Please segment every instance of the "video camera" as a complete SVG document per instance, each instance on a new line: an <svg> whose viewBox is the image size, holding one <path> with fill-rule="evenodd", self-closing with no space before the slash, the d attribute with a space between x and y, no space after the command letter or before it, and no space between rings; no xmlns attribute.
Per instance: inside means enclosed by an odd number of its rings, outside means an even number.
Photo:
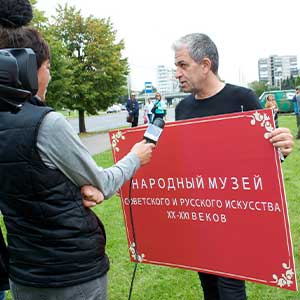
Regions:
<svg viewBox="0 0 300 300"><path fill-rule="evenodd" d="M35 54L32 49L26 48L13 48L11 49L1 49L0 52L0 109L19 111L26 100L37 93L38 88L37 69L37 64Z"/></svg>

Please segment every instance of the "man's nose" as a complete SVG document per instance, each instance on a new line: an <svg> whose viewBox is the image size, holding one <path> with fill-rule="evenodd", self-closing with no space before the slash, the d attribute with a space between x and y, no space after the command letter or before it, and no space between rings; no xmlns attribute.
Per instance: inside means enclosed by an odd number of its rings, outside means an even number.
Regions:
<svg viewBox="0 0 300 300"><path fill-rule="evenodd" d="M182 76L181 70L178 68L176 68L175 76L177 80L178 79Z"/></svg>

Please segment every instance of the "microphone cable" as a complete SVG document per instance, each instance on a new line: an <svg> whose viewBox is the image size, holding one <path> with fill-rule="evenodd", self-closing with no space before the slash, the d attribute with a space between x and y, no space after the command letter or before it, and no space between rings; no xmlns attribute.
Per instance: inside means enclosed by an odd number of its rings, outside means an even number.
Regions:
<svg viewBox="0 0 300 300"><path fill-rule="evenodd" d="M130 288L128 298L128 300L131 300L132 291L133 289L133 285L137 269L138 264L139 262L138 258L138 254L136 238L134 223L133 217L132 204L131 194L132 190L132 186L133 176L130 180L129 191L129 197L128 195L129 200L129 204L130 220L132 230L133 240L135 251L134 256L135 254L135 264L131 280Z"/></svg>
<svg viewBox="0 0 300 300"><path fill-rule="evenodd" d="M128 300L131 300L133 285L137 269L138 263L142 261L142 257L139 256L138 251L136 236L133 217L132 202L131 194L132 192L132 186L133 176L130 180L129 190L129 194L128 196L129 200L129 204L130 220L132 230L134 254L135 262L134 270L133 271L131 283L128 298ZM157 128L156 130L153 130L149 125L150 131L147 136L147 133L148 129L146 131L144 135L144 139L148 142L156 144L157 141L165 125L165 124L164 120L160 118L156 118L152 123L151 125L154 126L154 129ZM153 134L154 136L155 139L153 139Z"/></svg>

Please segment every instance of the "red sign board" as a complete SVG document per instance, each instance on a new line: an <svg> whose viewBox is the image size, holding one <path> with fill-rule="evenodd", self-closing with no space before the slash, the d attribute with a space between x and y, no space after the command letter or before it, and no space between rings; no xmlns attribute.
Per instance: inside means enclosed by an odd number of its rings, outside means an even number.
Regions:
<svg viewBox="0 0 300 300"><path fill-rule="evenodd" d="M188 269L257 282L292 290L297 290L293 253L280 159L277 151L265 137L274 127L271 109L261 110L167 123L149 164L139 169L132 181L130 194L127 182L120 191L130 253L132 261L137 260L141 262ZM123 157L135 143L143 138L146 126L111 131L110 136L115 162Z"/></svg>

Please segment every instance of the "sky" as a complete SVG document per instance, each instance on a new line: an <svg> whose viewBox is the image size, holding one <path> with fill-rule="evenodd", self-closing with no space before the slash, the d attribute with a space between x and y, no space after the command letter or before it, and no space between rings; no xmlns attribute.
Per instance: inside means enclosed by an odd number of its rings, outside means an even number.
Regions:
<svg viewBox="0 0 300 300"><path fill-rule="evenodd" d="M182 1L174 0L154 0L150 1L136 0L37 0L37 9L44 11L48 17L55 14L55 9L58 4L74 6L86 17L90 15L101 18L110 18L114 28L117 32L117 40L123 39L125 43L124 57L128 57L131 72L130 77L132 90L143 90L145 82L152 82L156 87L156 67L161 64L170 67L174 67L174 53L171 47L174 41L186 34L196 32L207 34L216 43L219 53L219 76L229 83L244 85L258 79L258 59L274 55L297 55L299 67L300 53L300 33L299 26L300 0L287 0L283 1L275 0L186 0Z"/></svg>

